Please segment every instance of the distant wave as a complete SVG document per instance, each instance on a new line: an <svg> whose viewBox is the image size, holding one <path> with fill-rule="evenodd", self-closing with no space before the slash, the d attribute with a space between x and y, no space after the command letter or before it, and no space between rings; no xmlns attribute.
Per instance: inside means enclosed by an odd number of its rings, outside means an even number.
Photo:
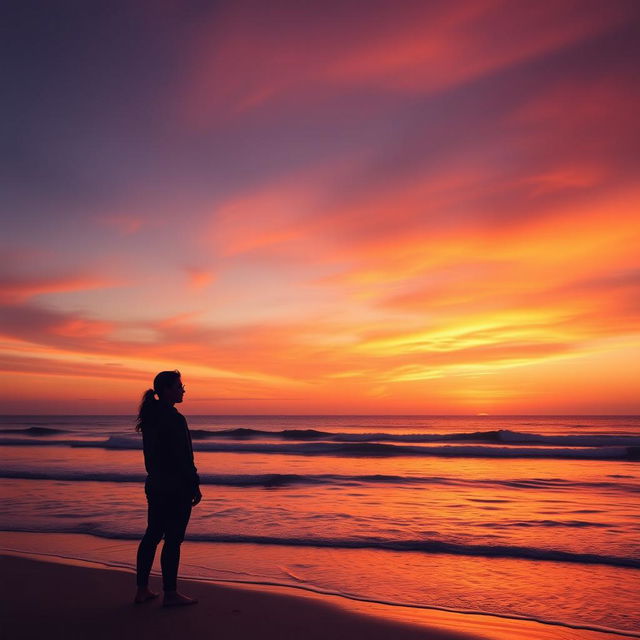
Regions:
<svg viewBox="0 0 640 640"><path fill-rule="evenodd" d="M440 553L480 557L496 557L543 561L566 562L584 564L595 564L631 568L640 568L640 559L602 554L583 553L541 548L505 545L477 544L466 544L435 540L393 540L373 537L365 539L358 538L298 537L293 538L242 534L215 534L189 533L187 538L191 541L218 543L247 543L259 545L272 545L353 549L375 549L404 552ZM95 522L82 522L65 526L44 527L36 530L17 527L8 527L4 530L28 532L57 533L82 533L110 539L139 539L140 532L114 531Z"/></svg>
<svg viewBox="0 0 640 640"><path fill-rule="evenodd" d="M16 428L4 429L0 431L0 435L9 433L10 434L16 434L32 436L40 436L55 435L63 433L68 433L68 430L45 427L29 427L27 428Z"/></svg>
<svg viewBox="0 0 640 640"><path fill-rule="evenodd" d="M602 481L598 482L577 482L555 478L542 479L528 478L506 480L494 479L467 479L437 476L413 476L385 474L353 475L329 474L281 474L277 473L257 474L214 474L204 473L200 475L201 485L210 485L240 487L258 487L273 488L300 485L334 485L338 486L395 485L438 485L476 487L486 487L547 490L558 490L605 489L635 493L640 493L640 484ZM128 482L143 483L147 474L106 471L47 470L0 469L0 478L15 479L28 479L83 482L88 481L123 483Z"/></svg>
<svg viewBox="0 0 640 640"><path fill-rule="evenodd" d="M273 431L245 428L219 430L191 429L192 438L198 440L222 438L238 440L259 439L275 439L307 441L312 440L351 443L384 442L413 443L462 442L470 441L491 443L516 444L529 444L600 447L605 446L640 446L640 436L580 435L562 435L554 436L520 432L503 429L486 431L440 434L415 433L411 434L330 432L311 429L289 429L278 431Z"/></svg>
<svg viewBox="0 0 640 640"><path fill-rule="evenodd" d="M192 440L231 440L238 441L281 440L293 443L318 441L336 443L395 443L404 444L461 443L473 442L478 443L513 445L541 445L580 447L632 446L640 446L640 436L630 435L577 434L567 435L544 435L514 431L506 429L453 433L406 433L402 434L381 432L373 433L369 432L363 433L333 432L311 429L288 429L273 431L249 428L236 428L219 430L201 429L191 429ZM40 436L56 435L69 432L69 430L46 427L30 427L4 429L0 430L0 438L6 434L17 435ZM114 442L121 438L125 442L131 441L131 436L112 436ZM10 444L20 444L16 439ZM133 441L139 441L140 437L135 437ZM55 443L63 443L58 439Z"/></svg>
<svg viewBox="0 0 640 640"><path fill-rule="evenodd" d="M209 485L243 487L281 487L298 484L331 484L331 481L320 476L308 476L292 474L248 474L242 475L220 474L200 474L201 485ZM0 478L15 479L30 479L82 482L90 481L123 483L130 482L143 483L146 477L146 473L94 472L67 470L41 471L33 470L0 470Z"/></svg>
<svg viewBox="0 0 640 640"><path fill-rule="evenodd" d="M114 447L110 442L114 436L106 440L86 440L64 439L46 439L46 440L31 438L27 439L21 438L0 438L0 446L59 446L82 447L111 448L128 448L133 449L142 448L141 443L131 440L129 446Z"/></svg>
<svg viewBox="0 0 640 640"><path fill-rule="evenodd" d="M243 443L200 442L193 448L199 451L218 452L283 454L313 456L378 457L411 456L507 458L542 458L615 460L619 459L636 460L640 459L640 446L612 446L575 448L506 446L488 445L453 445L433 446L399 445L371 442L351 443L331 442L277 443L261 443L257 442ZM140 449L142 445L140 437L122 436L112 436L105 440L43 440L12 438L0 439L0 445L25 446L35 445L84 447L114 449Z"/></svg>
<svg viewBox="0 0 640 640"><path fill-rule="evenodd" d="M585 528L610 528L615 525L610 522L596 522L580 520L561 520L539 519L537 520L527 520L508 522L499 522L501 523L490 522L479 524L477 526L494 529L503 528L527 528L538 527L542 528L546 527Z"/></svg>

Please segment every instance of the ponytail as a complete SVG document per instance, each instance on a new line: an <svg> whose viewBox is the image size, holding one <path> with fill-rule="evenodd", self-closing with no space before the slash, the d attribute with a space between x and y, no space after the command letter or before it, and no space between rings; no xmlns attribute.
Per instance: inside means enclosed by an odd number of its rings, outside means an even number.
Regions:
<svg viewBox="0 0 640 640"><path fill-rule="evenodd" d="M155 406L158 401L154 397L156 393L153 389L149 389L144 392L136 421L136 431L141 431L145 422L151 415Z"/></svg>
<svg viewBox="0 0 640 640"><path fill-rule="evenodd" d="M171 386L175 381L180 379L180 373L177 369L172 371L163 371L157 374L153 383L153 387L144 392L136 421L136 431L142 431L148 421L152 420L153 416L158 405L159 400L154 397L157 393L159 399L166 388Z"/></svg>

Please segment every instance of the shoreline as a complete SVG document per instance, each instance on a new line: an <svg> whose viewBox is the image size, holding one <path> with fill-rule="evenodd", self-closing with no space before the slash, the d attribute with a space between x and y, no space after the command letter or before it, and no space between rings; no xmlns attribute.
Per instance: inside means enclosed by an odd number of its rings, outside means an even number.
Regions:
<svg viewBox="0 0 640 640"><path fill-rule="evenodd" d="M215 628L216 637L252 638L257 634L266 639L304 636L308 639L330 637L355 637L407 639L428 638L435 640L551 640L558 637L564 640L612 640L640 636L639 634L605 630L592 630L491 614L455 612L434 608L419 608L373 602L299 588L265 584L189 579L180 579L180 589L199 598L200 604L182 609L162 609L157 601L136 607L131 603L134 591L133 571L129 568L109 567L93 562L19 551L0 551L0 562L3 572L3 616L7 637L28 639L40 637L45 628L49 638L112 637L115 632L124 640L152 631L156 636L168 638L185 631L185 623L196 637L207 637L213 616L219 626ZM141 608L157 614L157 618L142 621ZM160 578L152 575L152 588L159 588ZM238 624L244 631L238 633Z"/></svg>

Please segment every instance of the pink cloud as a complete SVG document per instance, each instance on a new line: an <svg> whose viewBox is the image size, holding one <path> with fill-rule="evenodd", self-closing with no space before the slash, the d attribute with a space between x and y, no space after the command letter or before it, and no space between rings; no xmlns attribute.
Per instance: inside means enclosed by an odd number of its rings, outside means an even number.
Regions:
<svg viewBox="0 0 640 640"><path fill-rule="evenodd" d="M28 357L22 357L6 354L0 354L0 371L7 373L41 375L60 377L82 377L102 379L106 378L141 381L148 380L149 375L144 372L127 367L110 365L108 363L100 364L83 363L76 361L70 362L60 358L58 354L50 354L46 356L36 356L32 354Z"/></svg>
<svg viewBox="0 0 640 640"><path fill-rule="evenodd" d="M194 291L199 291L204 289L214 282L216 279L216 274L213 272L208 270L196 268L187 268L186 271L190 289Z"/></svg>
<svg viewBox="0 0 640 640"><path fill-rule="evenodd" d="M402 92L433 92L452 87L579 42L624 22L629 12L622 3L577 3L572 0L561 0L550 7L531 0L508 6L497 0L468 0L454 3L405 2L401 4L376 5L366 12L348 2L336 4L329 10L323 5L316 10L309 4L264 7L252 2L236 2L215 13L210 21L205 21L192 39L191 69L186 90L188 120L192 123L209 123L210 114L241 114L274 101L285 99L296 104L324 101L341 90L366 87Z"/></svg>
<svg viewBox="0 0 640 640"><path fill-rule="evenodd" d="M21 303L35 296L50 293L62 293L98 289L115 286L116 282L96 277L86 276L62 276L58 277L25 278L13 277L7 277L0 279L0 302L7 304Z"/></svg>
<svg viewBox="0 0 640 640"><path fill-rule="evenodd" d="M113 323L97 320L93 320L82 318L70 318L50 328L52 333L67 338L95 339L104 337L110 333L114 327Z"/></svg>
<svg viewBox="0 0 640 640"><path fill-rule="evenodd" d="M112 215L100 219L101 223L116 230L120 235L132 235L138 232L146 223L142 217L130 215Z"/></svg>
<svg viewBox="0 0 640 640"><path fill-rule="evenodd" d="M381 21L378 31L359 41L347 55L336 60L328 75L345 83L382 85L387 89L418 91L434 91L457 85L574 43L609 28L624 19L624 9L610 6L605 13L588 6L576 13L576 2L556 2L552 9L537 2L522 2L507 8L504 3L490 0L451 3L435 11L427 4L423 5L421 13L402 12L407 21L400 25Z"/></svg>

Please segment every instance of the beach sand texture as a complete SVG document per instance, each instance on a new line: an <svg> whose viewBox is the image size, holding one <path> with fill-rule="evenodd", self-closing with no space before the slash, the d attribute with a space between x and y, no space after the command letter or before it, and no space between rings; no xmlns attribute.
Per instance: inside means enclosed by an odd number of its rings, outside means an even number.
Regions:
<svg viewBox="0 0 640 640"><path fill-rule="evenodd" d="M162 608L159 599L142 605L133 605L134 583L131 571L99 568L86 563L68 564L41 561L33 558L3 555L0 562L2 573L2 637L8 640L32 640L116 639L121 640L151 638L158 639L194 638L288 640L339 639L398 640L428 639L435 640L521 640L611 640L622 636L488 616L467 615L435 611L411 612L408 619L402 608L364 603L353 603L345 599L283 589L231 587L197 581L181 580L181 590L199 599L199 605L182 608Z"/></svg>

